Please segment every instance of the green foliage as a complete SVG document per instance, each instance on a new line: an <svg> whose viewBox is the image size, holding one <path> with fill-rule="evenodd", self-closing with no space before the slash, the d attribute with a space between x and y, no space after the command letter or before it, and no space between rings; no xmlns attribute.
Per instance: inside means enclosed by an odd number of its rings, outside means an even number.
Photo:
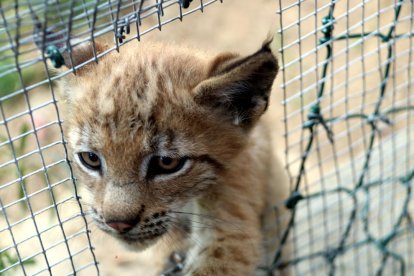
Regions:
<svg viewBox="0 0 414 276"><path fill-rule="evenodd" d="M5 96L19 88L19 77L17 73L13 73L3 76L0 80L0 97L1 97ZM1 68L8 65L6 61L1 61L0 64L0 68Z"/></svg>
<svg viewBox="0 0 414 276"><path fill-rule="evenodd" d="M0 271L3 270L9 266L19 262L19 260L17 256L13 256L7 251L0 253ZM24 265L31 265L35 264L35 260L33 259L28 259L23 262ZM10 272L2 274L3 275L8 275L6 274L12 275L16 275L10 271Z"/></svg>
<svg viewBox="0 0 414 276"><path fill-rule="evenodd" d="M12 72L0 78L0 98L14 92L22 88L22 84L18 72ZM43 74L39 74L39 72L43 72L36 66L31 66L22 71L23 85L26 86L34 83L43 79L44 78ZM9 67L14 63L10 59L0 60L0 68L5 68Z"/></svg>

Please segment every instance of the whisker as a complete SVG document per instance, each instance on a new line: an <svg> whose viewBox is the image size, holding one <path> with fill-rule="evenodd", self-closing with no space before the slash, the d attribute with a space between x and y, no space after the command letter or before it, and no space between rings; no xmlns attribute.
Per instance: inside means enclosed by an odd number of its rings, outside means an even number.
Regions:
<svg viewBox="0 0 414 276"><path fill-rule="evenodd" d="M201 245L200 241L193 236L191 232L186 229L182 227L181 226L180 224L175 221L171 221L172 223L171 225L177 230L180 232L184 232L188 238L189 239L199 246Z"/></svg>
<svg viewBox="0 0 414 276"><path fill-rule="evenodd" d="M168 229L168 228L163 225L160 226L165 230L166 230L166 235L164 236L165 242L169 244L169 246L168 248L170 249L177 246L177 240ZM173 224L172 226L174 226Z"/></svg>
<svg viewBox="0 0 414 276"><path fill-rule="evenodd" d="M204 226L205 227L199 226L195 226L196 227L199 229L214 229L214 225L207 224L203 222L189 219L187 220L191 222L192 223L197 223ZM180 222L178 218L172 216L166 215L168 217L172 220L175 220L179 225L180 223ZM192 227L194 227L194 226L193 224Z"/></svg>
<svg viewBox="0 0 414 276"><path fill-rule="evenodd" d="M235 223L231 222L215 217L211 215L196 213L187 212L177 211L169 211L172 213L184 215L187 215L199 217L206 219L208 219L214 221L231 225L236 227L238 225Z"/></svg>

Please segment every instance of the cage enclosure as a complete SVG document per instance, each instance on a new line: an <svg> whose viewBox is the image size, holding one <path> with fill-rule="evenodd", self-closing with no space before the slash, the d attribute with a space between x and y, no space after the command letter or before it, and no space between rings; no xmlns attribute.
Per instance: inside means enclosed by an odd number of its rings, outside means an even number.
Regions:
<svg viewBox="0 0 414 276"><path fill-rule="evenodd" d="M105 266L109 263L121 266L128 262L123 272L133 274L136 255L107 256L106 241L92 239L98 231L88 220L88 208L81 198L66 147L64 115L65 111L56 85L59 80L88 64L97 62L111 51L122 51L125 44L138 43L159 30L167 43L171 40L179 41L191 35L206 48L248 51L273 27L261 20L266 17L277 26L272 32L280 66L280 72L273 87L274 100L272 105L276 129L280 125L280 139L277 143L290 178L290 196L274 208L286 208L289 214L280 218L275 213L275 223L283 222L286 227L271 241L282 244L274 253L273 264L269 267L258 267L258 271L276 272L289 269L293 275L411 275L414 271L414 232L412 191L414 174L414 118L413 67L414 5L412 1L393 0L371 1L338 0L334 1L275 1L261 0L255 1L183 0L108 1L98 0L61 0L29 1L3 0L0 4L0 275L19 275L110 274L115 272ZM57 71L53 67L62 67L64 58L71 58L71 49L88 40L93 46L100 39L111 41L109 49L102 52L94 51L94 57L75 67ZM288 245L293 249L288 259L281 258L281 250ZM174 30L186 24L185 29Z"/></svg>

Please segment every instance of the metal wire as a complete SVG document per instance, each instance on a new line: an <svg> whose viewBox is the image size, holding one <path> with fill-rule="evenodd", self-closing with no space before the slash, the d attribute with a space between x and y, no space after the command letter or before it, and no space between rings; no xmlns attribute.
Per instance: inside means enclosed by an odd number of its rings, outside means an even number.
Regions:
<svg viewBox="0 0 414 276"><path fill-rule="evenodd" d="M55 92L54 81L90 62L97 62L99 58L133 40L140 40L141 36L153 30L161 30L163 26L198 11L202 11L208 6L220 0L199 1L177 0L115 1L91 0L48 0L28 1L6 0L0 2L0 184L0 275L73 275L80 272L85 273L99 274L98 264L91 241L89 227L81 204L67 151L59 105ZM76 67L56 73L52 72L48 60L56 67L62 66L61 52L71 53L73 47L85 41L91 41L94 46L96 38L112 34L114 45L103 53L97 54L96 49L94 58Z"/></svg>
<svg viewBox="0 0 414 276"><path fill-rule="evenodd" d="M291 195L286 202L291 214L287 219L288 225L282 236L282 245L275 254L273 264L268 271L290 267L298 276L324 272L329 275L410 275L414 272L413 251L412 189L414 180L413 152L410 143L413 134L411 128L413 112L411 84L412 78L413 2L400 0L392 2L349 1L319 1L313 6L301 1L279 1L280 49L283 76L281 88L284 94L286 159L287 167L292 182ZM283 248L295 242L293 256L282 257Z"/></svg>
<svg viewBox="0 0 414 276"><path fill-rule="evenodd" d="M337 0L307 1L279 0L280 30L276 39L280 41L281 87L283 94L286 164L291 182L291 195L284 204L291 211L279 240L281 245L275 253L272 266L259 268L270 273L288 268L296 275L410 275L414 272L413 241L414 231L412 193L414 174L412 115L414 110L412 87L413 66L414 4L410 1L397 0L393 2ZM54 89L54 81L111 52L153 30L162 30L163 26L198 11L219 0L190 1L172 0L121 1L101 0L21 1L5 0L0 3L0 274L38 275L90 273L99 274L98 263L91 244L89 227L84 214L68 157L60 112ZM48 59L58 68L62 63L61 52L71 53L74 46L89 40L95 45L95 39L106 35L113 36L113 46L99 54L95 51L92 59L60 73L50 74ZM33 79L33 71L42 71L42 78ZM291 245L291 255L283 254L284 249ZM180 272L180 263L172 272Z"/></svg>

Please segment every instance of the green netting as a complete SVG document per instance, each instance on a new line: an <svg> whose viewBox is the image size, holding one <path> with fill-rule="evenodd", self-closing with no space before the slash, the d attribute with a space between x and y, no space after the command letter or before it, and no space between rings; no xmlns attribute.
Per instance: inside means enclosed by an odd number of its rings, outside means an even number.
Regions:
<svg viewBox="0 0 414 276"><path fill-rule="evenodd" d="M281 51L285 115L286 159L291 178L291 196L285 204L292 211L281 242L285 244L294 243L294 256L287 261L281 259L281 249L276 253L274 263L276 267L290 266L296 275L301 275L325 273L329 275L409 275L413 272L413 252L412 189L414 173L414 153L410 144L413 138L412 119L414 109L412 85L413 67L413 4L409 1L319 1L315 3L279 1Z"/></svg>

